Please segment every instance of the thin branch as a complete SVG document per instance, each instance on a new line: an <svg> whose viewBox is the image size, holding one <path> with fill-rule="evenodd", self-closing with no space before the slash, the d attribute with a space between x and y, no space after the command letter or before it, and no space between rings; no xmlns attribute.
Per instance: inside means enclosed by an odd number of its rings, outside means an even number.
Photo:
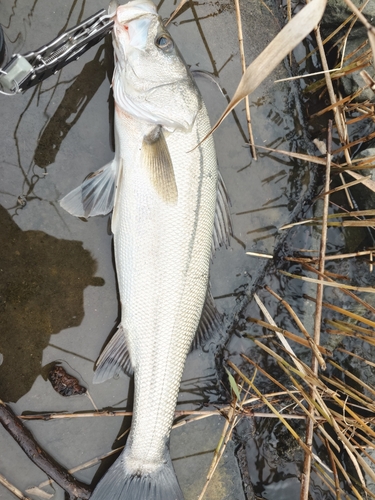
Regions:
<svg viewBox="0 0 375 500"><path fill-rule="evenodd" d="M0 400L0 422L3 426L16 441L30 459L72 497L80 498L84 500L88 500L91 494L90 488L77 480L64 469L38 445L31 433L17 417L9 407Z"/></svg>

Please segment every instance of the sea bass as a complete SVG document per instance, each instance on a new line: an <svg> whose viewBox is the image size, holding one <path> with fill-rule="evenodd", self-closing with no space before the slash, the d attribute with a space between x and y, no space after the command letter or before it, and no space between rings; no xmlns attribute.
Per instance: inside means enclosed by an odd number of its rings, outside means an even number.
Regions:
<svg viewBox="0 0 375 500"><path fill-rule="evenodd" d="M136 0L118 7L114 15L113 41L115 57L115 67L112 84L115 103L115 157L113 161L87 178L80 187L68 194L60 203L72 215L87 217L109 213L113 208L112 223L116 267L121 304L121 321L116 333L98 359L94 381L101 382L120 372L135 373L135 394L131 429L124 451L98 484L91 500L179 500L183 498L171 461L168 446L180 384L186 358L191 347L206 339L218 324L219 317L209 290L209 266L213 248L227 242L231 231L226 191L218 174L216 156L212 136L201 142L210 130L208 115L200 93L181 55L150 0Z"/></svg>

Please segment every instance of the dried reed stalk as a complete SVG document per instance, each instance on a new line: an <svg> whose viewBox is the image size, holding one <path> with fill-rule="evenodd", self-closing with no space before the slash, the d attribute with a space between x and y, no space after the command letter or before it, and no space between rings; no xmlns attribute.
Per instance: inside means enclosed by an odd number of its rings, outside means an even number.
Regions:
<svg viewBox="0 0 375 500"><path fill-rule="evenodd" d="M31 500L30 498L24 495L23 494L20 490L10 483L4 476L0 474L0 483L14 495L21 500Z"/></svg>
<svg viewBox="0 0 375 500"><path fill-rule="evenodd" d="M298 327L303 334L307 338L308 343L315 355L322 369L325 370L326 366L325 362L316 344L314 339L312 339L310 335L293 309L285 300L273 291L267 284L264 288L282 303L296 323Z"/></svg>
<svg viewBox="0 0 375 500"><path fill-rule="evenodd" d="M246 64L244 48L243 41L243 37L241 16L240 9L239 0L234 0L235 6L237 23L238 31L238 39L239 43L240 55L242 70L242 74L244 74L246 70ZM252 129L252 125L250 109L249 100L248 94L245 98L245 110L248 130L249 138L249 142L252 153L254 160L257 160L257 154L256 149L254 143L254 138Z"/></svg>
<svg viewBox="0 0 375 500"><path fill-rule="evenodd" d="M341 288L342 292L349 296L364 307L374 314L375 314L375 308L349 290L345 288ZM329 281L333 282L334 281L325 274L326 273L321 273L317 270L311 266L306 263L302 263L303 267L304 267L310 271L314 272Z"/></svg>
<svg viewBox="0 0 375 500"><path fill-rule="evenodd" d="M327 241L327 219L329 204L329 189L330 179L331 157L332 129L332 121L330 120L328 126L327 149L327 163L326 168L325 191L326 193L323 204L323 219L318 268L320 273L324 273L326 245ZM323 290L324 288L322 283L318 283L316 295L316 305L314 329L314 340L317 346L320 342L320 337L322 314ZM308 500L311 472L311 453L305 453L303 469L301 480L300 500ZM306 430L306 446L312 451L314 424L313 417L307 421ZM313 350L311 369L316 377L318 373L318 359ZM316 385L311 385L311 398L315 399L316 395ZM309 411L312 417L315 412L315 407L309 404Z"/></svg>

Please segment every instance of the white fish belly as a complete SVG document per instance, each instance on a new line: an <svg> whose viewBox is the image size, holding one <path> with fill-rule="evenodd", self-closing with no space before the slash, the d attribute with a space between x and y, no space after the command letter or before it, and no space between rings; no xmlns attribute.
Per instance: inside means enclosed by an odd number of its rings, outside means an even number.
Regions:
<svg viewBox="0 0 375 500"><path fill-rule="evenodd" d="M210 138L194 150L210 128L204 105L198 115L193 128L190 132L176 131L165 135L172 161L177 185L178 199L176 204L168 204L163 200L149 181L147 171L141 164L140 150L143 138L150 130L151 126L119 113L115 116L122 161L113 226L116 263L122 309L122 322L135 374L135 390L134 413L127 449L127 467L132 463L135 470L155 467L161 463L172 424L181 379L186 357L197 329L207 290L217 186L217 165L213 142Z"/></svg>

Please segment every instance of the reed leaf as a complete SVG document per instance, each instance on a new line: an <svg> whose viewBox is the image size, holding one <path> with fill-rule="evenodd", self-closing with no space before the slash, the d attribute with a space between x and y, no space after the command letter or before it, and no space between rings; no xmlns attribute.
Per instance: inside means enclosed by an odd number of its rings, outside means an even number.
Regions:
<svg viewBox="0 0 375 500"><path fill-rule="evenodd" d="M320 21L323 15L326 5L326 0L311 0L307 5L303 7L269 44L263 51L248 67L242 77L233 97L222 115L214 126L204 140L216 130L227 116L236 106L240 102L248 95L253 92L276 67L314 28Z"/></svg>

